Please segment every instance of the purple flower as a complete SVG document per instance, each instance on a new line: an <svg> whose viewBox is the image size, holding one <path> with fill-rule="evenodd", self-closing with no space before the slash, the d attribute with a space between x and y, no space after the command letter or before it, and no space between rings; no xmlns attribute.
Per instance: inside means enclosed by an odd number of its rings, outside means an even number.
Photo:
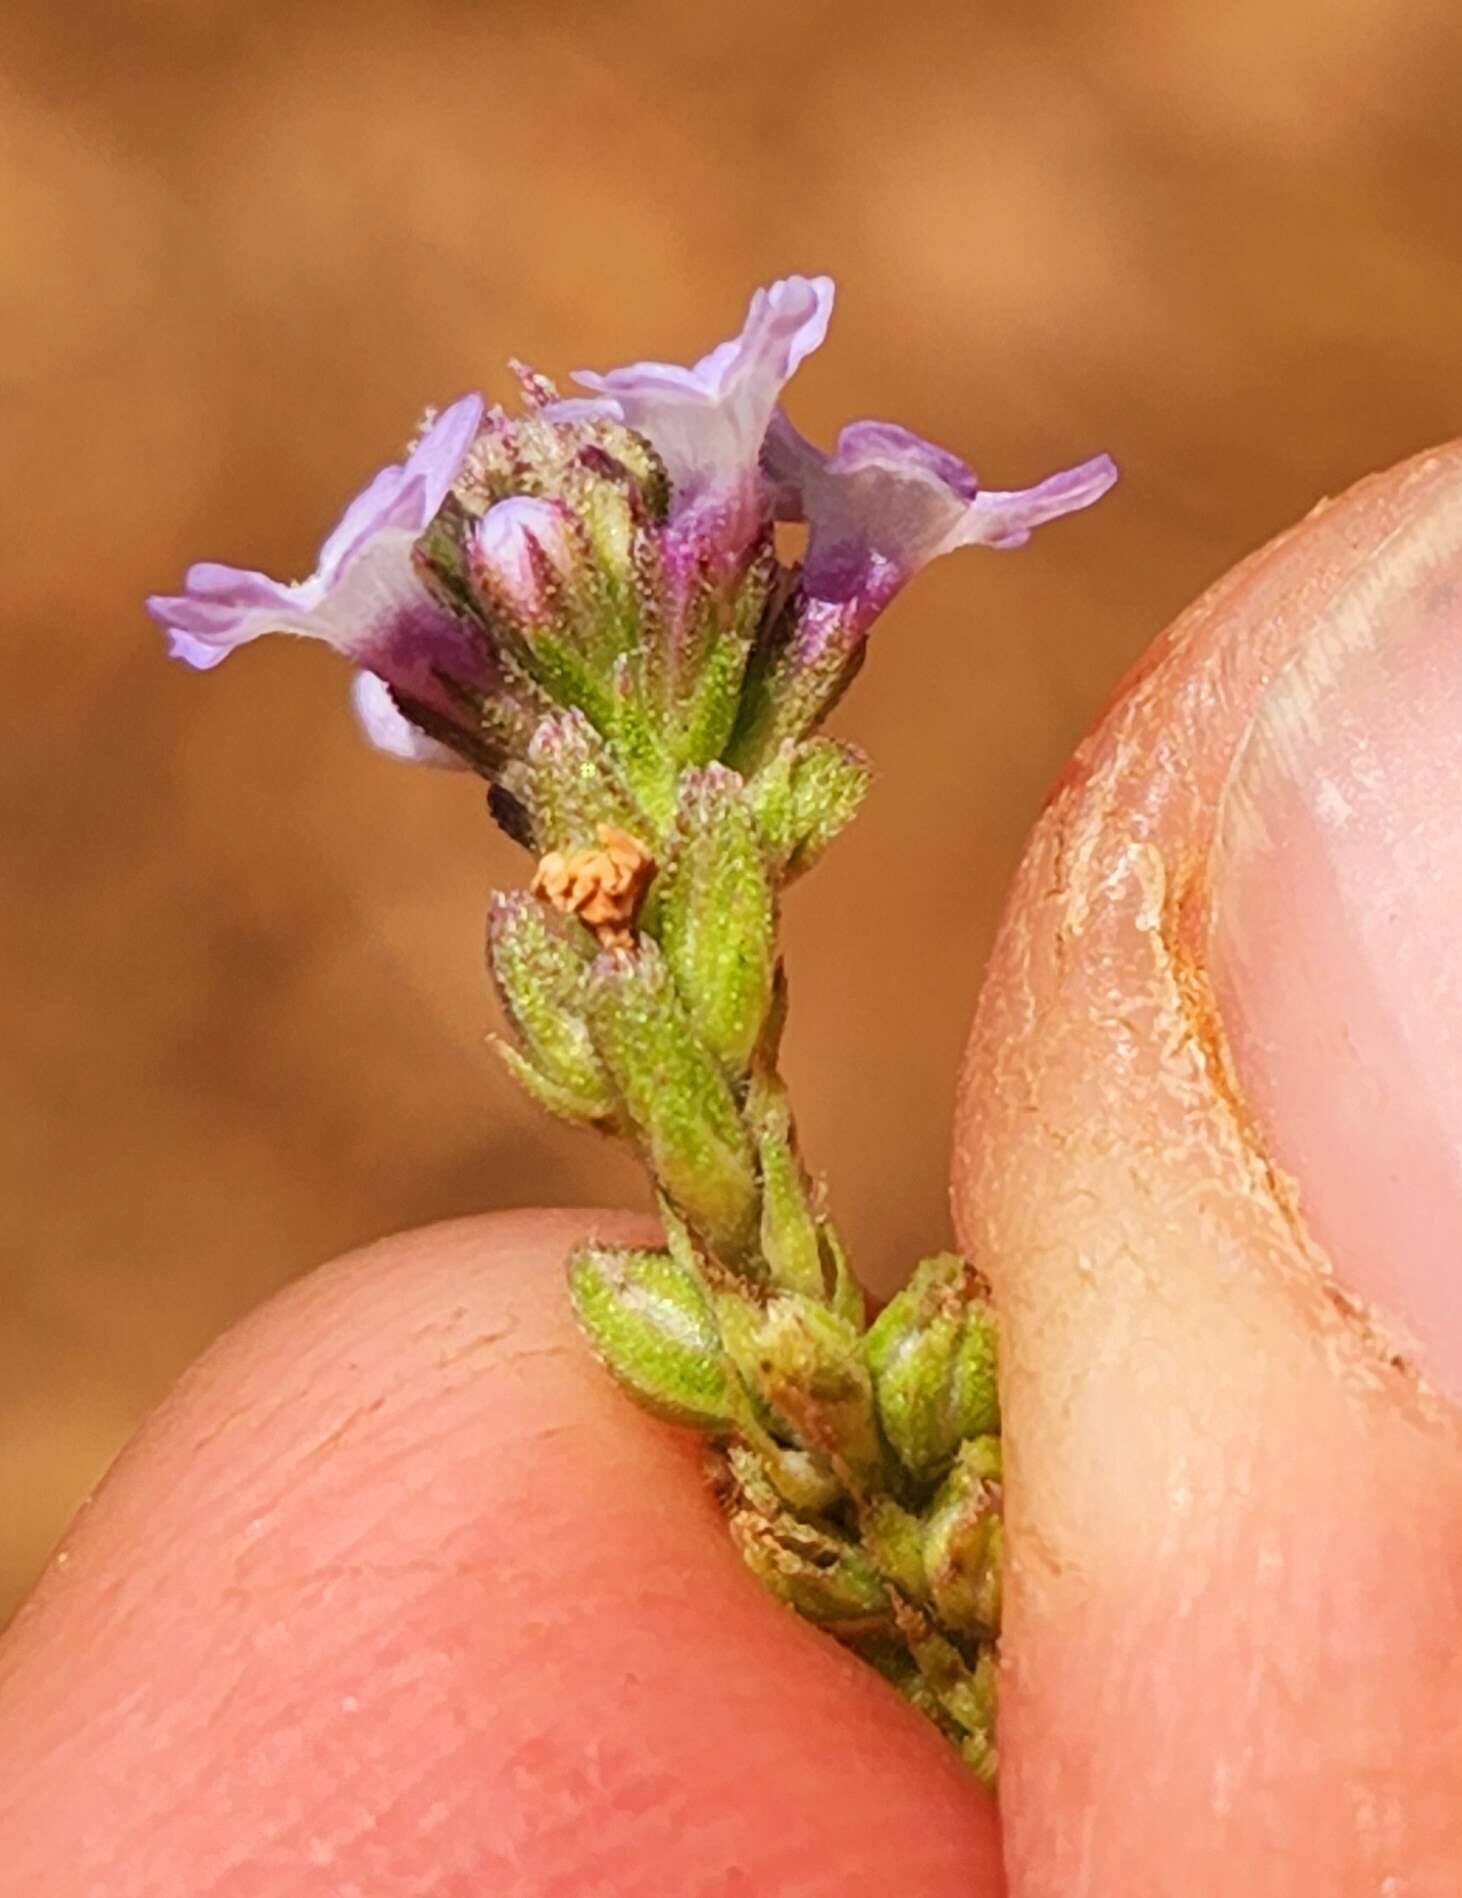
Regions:
<svg viewBox="0 0 1462 1898"><path fill-rule="evenodd" d="M147 610L167 629L171 654L202 670L216 665L237 647L272 631L319 638L390 686L450 711L436 676L443 669L470 685L479 681L485 664L481 651L455 618L429 595L413 566L412 549L458 477L479 428L482 399L473 393L442 412L402 463L382 470L350 505L325 542L314 573L301 582L281 583L261 573L208 562L189 568L183 595L149 597ZM396 755L424 755L395 728L400 716L384 690L357 685L356 706L369 737Z"/></svg>
<svg viewBox="0 0 1462 1898"><path fill-rule="evenodd" d="M514 495L491 506L475 525L469 550L474 574L530 623L541 616L546 606L547 583L555 573L566 578L572 570L576 550L565 511L550 500Z"/></svg>
<svg viewBox="0 0 1462 1898"><path fill-rule="evenodd" d="M982 490L974 473L957 457L895 424L867 421L844 427L830 456L805 439L779 411L769 429L763 464L775 486L778 518L807 521L810 531L803 572L804 591L815 601L862 603L871 618L923 564L960 546L977 544L1006 548L1023 544L1036 526L1097 501L1118 479L1115 464L1104 454L1022 491Z"/></svg>
<svg viewBox="0 0 1462 1898"><path fill-rule="evenodd" d="M792 276L754 293L739 337L719 345L690 368L648 361L605 373L577 371L573 380L597 393L594 400L575 399L550 405L544 412L551 421L610 416L645 436L664 462L672 485L672 517L693 522L701 535L732 555L745 549L768 516L767 496L759 465L761 449L781 391L805 357L824 341L835 292L831 278Z"/></svg>

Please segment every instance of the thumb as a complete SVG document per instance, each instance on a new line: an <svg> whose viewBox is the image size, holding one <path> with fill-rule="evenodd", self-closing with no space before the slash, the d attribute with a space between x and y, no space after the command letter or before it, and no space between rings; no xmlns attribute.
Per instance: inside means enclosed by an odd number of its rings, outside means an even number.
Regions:
<svg viewBox="0 0 1462 1898"><path fill-rule="evenodd" d="M469 1221L387 1242L291 1288L213 1349L126 1453L0 1652L0 1896L11 1898L639 1898L827 1898L856 1888L926 1898L990 1898L1000 1880L993 1805L933 1728L868 1669L767 1596L733 1553L688 1439L641 1416L615 1391L576 1338L561 1277L565 1252L586 1233L643 1241L643 1222L612 1215L543 1213Z"/></svg>
<svg viewBox="0 0 1462 1898"><path fill-rule="evenodd" d="M1002 1700L1002 1797L1013 1898L1145 1898L1148 1893L1442 1897L1462 1888L1462 1225L1462 815L1462 447L1362 484L1215 586L1160 644L1078 755L1040 822L1009 906L975 1027L963 1088L955 1184L965 1243L996 1279L1006 1346L1009 1674Z"/></svg>

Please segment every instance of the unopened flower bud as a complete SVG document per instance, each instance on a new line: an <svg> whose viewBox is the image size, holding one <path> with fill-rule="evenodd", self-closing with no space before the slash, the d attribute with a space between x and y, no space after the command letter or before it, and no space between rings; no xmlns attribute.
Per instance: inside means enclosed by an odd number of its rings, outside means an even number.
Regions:
<svg viewBox="0 0 1462 1898"><path fill-rule="evenodd" d="M585 1017L587 962L528 894L495 895L490 911L488 941L489 965L505 1009L516 1032L521 1047L498 1046L506 1065L529 1094L562 1118L589 1125L606 1125L613 1121L618 1104L606 1070L595 1051Z"/></svg>
<svg viewBox="0 0 1462 1898"><path fill-rule="evenodd" d="M865 1301L834 1226L827 1216L797 1152L785 1086L774 1073L758 1067L747 1096L746 1117L756 1137L762 1196L760 1242L772 1283L780 1289L797 1292L826 1305L861 1333L866 1323Z"/></svg>
<svg viewBox="0 0 1462 1898"><path fill-rule="evenodd" d="M569 1282L576 1315L593 1349L620 1383L646 1408L669 1421L714 1433L729 1427L730 1416L720 1342L711 1308L696 1274L666 1253L588 1245L577 1250L569 1260Z"/></svg>
<svg viewBox="0 0 1462 1898"><path fill-rule="evenodd" d="M595 567L586 545L583 518L566 500L516 494L494 502L470 528L466 556L472 606L495 641L549 703L565 709L579 708L601 732L614 727L613 668L625 634L617 613L603 611L604 574Z"/></svg>
<svg viewBox="0 0 1462 1898"><path fill-rule="evenodd" d="M824 1523L809 1522L786 1505L750 1450L734 1446L727 1454L724 1472L728 1527L745 1562L772 1592L817 1625L847 1638L890 1630L892 1619L888 1591L873 1564L854 1541Z"/></svg>
<svg viewBox="0 0 1462 1898"><path fill-rule="evenodd" d="M995 1740L998 1664L994 1647L982 1644L972 1665L956 1645L939 1632L922 1609L895 1598L891 1605L901 1639L942 1712L963 1736L959 1747L966 1762L987 1785L994 1782L997 1764Z"/></svg>
<svg viewBox="0 0 1462 1898"><path fill-rule="evenodd" d="M788 882L806 872L857 813L872 777L866 760L854 747L820 736L795 745L787 744L759 776L755 791L758 813L778 874Z"/></svg>
<svg viewBox="0 0 1462 1898"><path fill-rule="evenodd" d="M658 945L643 936L633 953L609 952L597 959L588 983L589 1020L596 1047L607 1067L657 1183L709 1248L728 1263L742 1263L752 1257L757 1225L757 1184L753 1149L732 1091L717 1060L693 1030Z"/></svg>
<svg viewBox="0 0 1462 1898"><path fill-rule="evenodd" d="M613 751L582 711L570 709L543 720L529 743L525 767L519 778L522 796L531 812L534 834L542 851L571 852L599 844L601 828L607 826L647 841L653 834L651 825L626 786Z"/></svg>
<svg viewBox="0 0 1462 1898"><path fill-rule="evenodd" d="M963 1446L928 1515L923 1544L924 1565L930 1597L944 1624L957 1632L992 1639L1000 1627L1003 1540L1000 1442L986 1435L969 1440Z"/></svg>
<svg viewBox="0 0 1462 1898"><path fill-rule="evenodd" d="M783 1097L758 1115L758 1154L762 1183L761 1244L773 1280L779 1287L821 1300L826 1296L828 1278L817 1217L804 1171L792 1143L790 1117Z"/></svg>
<svg viewBox="0 0 1462 1898"><path fill-rule="evenodd" d="M870 1378L860 1350L861 1338L855 1326L816 1300L792 1293L778 1293L764 1303L740 1289L726 1291L717 1301L717 1315L728 1356L775 1428L791 1434L803 1447L825 1458L857 1488L877 1474L883 1459L875 1416Z"/></svg>
<svg viewBox="0 0 1462 1898"><path fill-rule="evenodd" d="M551 614L556 582L569 580L574 570L576 547L563 510L554 502L520 494L493 504L477 521L472 531L469 555L473 576L490 599L504 603L531 624Z"/></svg>
<svg viewBox="0 0 1462 1898"><path fill-rule="evenodd" d="M666 956L697 1032L732 1074L744 1074L771 1005L775 960L773 891L758 830L738 774L714 764L685 774L677 823L677 848L664 889L662 935Z"/></svg>
<svg viewBox="0 0 1462 1898"><path fill-rule="evenodd" d="M964 1439L988 1434L999 1428L995 1323L979 1273L954 1254L944 1254L924 1262L870 1328L865 1344L885 1436L904 1466L919 1480L935 1481L946 1469Z"/></svg>

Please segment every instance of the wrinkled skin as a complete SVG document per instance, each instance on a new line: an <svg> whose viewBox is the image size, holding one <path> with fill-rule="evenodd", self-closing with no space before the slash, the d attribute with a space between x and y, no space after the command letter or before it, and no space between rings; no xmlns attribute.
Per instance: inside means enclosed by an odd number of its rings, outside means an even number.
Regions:
<svg viewBox="0 0 1462 1898"><path fill-rule="evenodd" d="M572 1338L557 1266L572 1238L636 1232L621 1216L525 1214L464 1223L385 1243L290 1290L213 1349L124 1456L7 1642L0 1668L0 1893L6 1898L632 1894L1066 1898L1434 1896L1462 1891L1462 1344L1452 1040L1462 1029L1450 965L1462 907L1455 759L1462 748L1462 450L1369 481L1220 582L1154 651L1073 762L1036 829L988 972L958 1106L954 1192L962 1242L993 1275L1002 1304L1011 1545L1002 1737L1005 1885L994 1809L931 1731L875 1679L763 1597L727 1549L688 1444L620 1402Z"/></svg>
<svg viewBox="0 0 1462 1898"><path fill-rule="evenodd" d="M1416 938L1458 943L1457 691L1462 682L1462 452L1454 451L1365 484L1226 577L1171 630L1073 761L1040 821L1010 898L966 1063L958 1120L954 1193L963 1243L992 1272L1002 1310L1010 1546L1002 1748L1011 1886L1024 1894L1445 1894L1462 1890L1462 1436L1457 1408L1418 1377L1398 1324L1405 1290L1419 1360L1455 1395L1462 1322L1431 1291L1455 1266L1456 1186L1442 1171L1406 1178L1386 1145L1392 1117L1410 1114L1445 1148L1462 1134L1430 1069L1452 997L1445 952L1425 972L1397 965ZM1432 829L1440 849L1414 865L1398 860L1397 837ZM1364 1091L1366 1124L1337 1128L1332 1103ZM1313 821L1330 785L1349 794L1342 823ZM1438 706L1444 771L1419 739ZM1375 915L1388 919L1390 960L1367 949ZM1346 775L1381 781L1369 810Z"/></svg>
<svg viewBox="0 0 1462 1898"><path fill-rule="evenodd" d="M625 1215L538 1213L465 1221L387 1242L323 1270L273 1301L207 1354L126 1453L8 1639L0 1672L0 1891L8 1898L416 1898L663 1898L842 1893L850 1859L877 1889L951 1894L996 1874L994 1814L946 1743L871 1672L766 1597L730 1549L689 1440L634 1412L586 1355L568 1312L561 1261L586 1230L628 1242L648 1235Z"/></svg>

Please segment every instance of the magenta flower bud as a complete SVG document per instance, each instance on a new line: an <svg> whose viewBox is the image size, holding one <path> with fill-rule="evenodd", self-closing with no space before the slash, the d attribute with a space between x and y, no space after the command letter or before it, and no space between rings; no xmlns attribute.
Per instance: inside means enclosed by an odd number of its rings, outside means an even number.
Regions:
<svg viewBox="0 0 1462 1898"><path fill-rule="evenodd" d="M552 501L526 496L513 496L493 504L475 525L469 550L473 573L489 596L498 598L531 624L551 611L550 593L554 576L566 579L572 573L577 550L564 510Z"/></svg>

